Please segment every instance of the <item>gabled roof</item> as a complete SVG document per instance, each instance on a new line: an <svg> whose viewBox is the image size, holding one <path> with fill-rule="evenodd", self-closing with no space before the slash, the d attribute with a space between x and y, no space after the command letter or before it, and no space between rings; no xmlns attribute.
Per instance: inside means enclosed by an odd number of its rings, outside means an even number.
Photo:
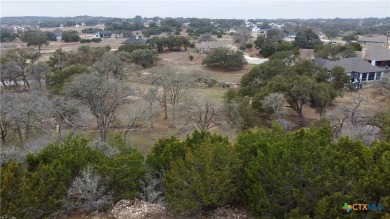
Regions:
<svg viewBox="0 0 390 219"><path fill-rule="evenodd" d="M56 30L55 28L52 32L57 36L61 36L63 32L63 30L58 28Z"/></svg>
<svg viewBox="0 0 390 219"><path fill-rule="evenodd" d="M387 36L383 35L379 35L377 36L362 36L356 41L361 42L377 42L386 43L387 40Z"/></svg>
<svg viewBox="0 0 390 219"><path fill-rule="evenodd" d="M321 63L321 66L327 68L327 70L331 70L332 69L336 66L340 66L344 68L346 73L347 72L357 72L361 73L374 72L383 72L385 69L375 66L372 65L368 62L359 58L355 57L351 58L346 58L335 61L323 60L317 60L317 63Z"/></svg>
<svg viewBox="0 0 390 219"><path fill-rule="evenodd" d="M110 31L99 31L97 32L96 33L96 34L105 35L110 35L113 33Z"/></svg>
<svg viewBox="0 0 390 219"><path fill-rule="evenodd" d="M147 39L146 41L146 39L138 38L134 36L135 37L131 37L121 43L122 44L129 44L133 43L140 44L146 44Z"/></svg>
<svg viewBox="0 0 390 219"><path fill-rule="evenodd" d="M363 51L357 54L361 56L358 56L365 60L371 60L382 61L386 61L390 60L390 49L384 48L386 47L377 46L374 46L370 47L364 48L362 49L366 51ZM363 56L364 54L364 58Z"/></svg>

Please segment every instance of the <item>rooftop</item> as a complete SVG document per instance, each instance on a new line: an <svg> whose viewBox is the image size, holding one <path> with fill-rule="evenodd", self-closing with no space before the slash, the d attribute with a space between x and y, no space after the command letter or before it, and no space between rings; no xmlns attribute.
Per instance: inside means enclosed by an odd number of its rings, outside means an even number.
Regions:
<svg viewBox="0 0 390 219"><path fill-rule="evenodd" d="M340 66L344 68L346 73L347 72L357 72L361 73L372 72L383 72L385 69L375 66L372 65L368 62L359 58L355 57L351 58L346 58L335 61L333 61L321 59L316 60L317 64L323 67L327 68L327 70L331 70L332 69L336 66Z"/></svg>
<svg viewBox="0 0 390 219"><path fill-rule="evenodd" d="M375 36L363 36L359 37L358 42L360 41L361 42L365 41L366 42L378 42L387 43L385 42L389 39L387 39L387 36L383 35L379 35Z"/></svg>
<svg viewBox="0 0 390 219"><path fill-rule="evenodd" d="M134 36L132 37L131 37L121 43L122 44L129 44L133 43L140 44L146 44L146 41L148 40L144 39Z"/></svg>
<svg viewBox="0 0 390 219"><path fill-rule="evenodd" d="M363 48L363 51L356 52L357 56L365 60L387 61L390 60L390 49L384 48L386 47L376 46L370 46L372 47ZM364 54L364 58L363 56Z"/></svg>

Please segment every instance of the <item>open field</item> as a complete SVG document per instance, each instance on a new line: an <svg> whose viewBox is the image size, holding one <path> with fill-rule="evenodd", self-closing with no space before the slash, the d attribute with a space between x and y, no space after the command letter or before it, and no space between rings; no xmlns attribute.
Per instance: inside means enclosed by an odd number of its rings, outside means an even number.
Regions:
<svg viewBox="0 0 390 219"><path fill-rule="evenodd" d="M201 64L206 55L197 53L192 47L186 51L176 52L164 52L159 54L160 59L152 68L157 68L160 66L172 66L177 68L188 74L195 74L213 79L219 82L223 82L238 85L242 76L248 72L253 65L249 64L245 65L244 68L238 71L228 71L209 69ZM163 119L163 109L156 104L156 111L158 112L154 129L150 129L147 123L143 121L140 128L130 131L127 136L126 141L135 147L139 149L146 155L151 146L160 138L175 135L182 138L190 131L182 131L179 126L187 125L186 121L182 118L178 120L179 129L169 128L171 121ZM55 50L61 48L67 51L75 50L82 45L87 45L95 47L108 45L113 49L117 49L125 39L123 38L112 38L108 39L103 39L101 43L91 43L87 44L56 42L50 42L50 45L42 47L42 51L41 61L46 61ZM367 87L358 92L366 99L361 108L370 115L374 114L385 108L390 108L390 101L385 102L381 101L381 97L376 97L371 95L373 88ZM151 86L146 81L151 69L138 69L136 73L125 67L127 77L124 82L130 87L145 91ZM223 96L227 89L216 86L211 88L203 87L194 87L189 89L187 93L195 97L208 97L223 105ZM334 102L334 106L329 106L326 112L331 113L338 105L351 103L352 97L358 95L357 91L352 93L348 92L342 97L338 97ZM131 108L137 106L137 103L142 102L142 99L134 101L126 101L120 108L119 117L119 121L125 121ZM313 122L319 120L320 118L313 108L305 105L303 113L308 122ZM88 139L96 139L99 134L96 124L82 132ZM226 135L234 141L236 134L232 126L228 129L215 128L211 131ZM286 104L285 108L287 112L286 118L291 121L298 124L299 120L295 113ZM252 57L256 57L259 52L255 49L248 49L244 52ZM233 42L232 36L225 35L217 41ZM20 42L13 42L12 44L22 48L26 47L24 43ZM189 58L190 54L194 57L192 62ZM79 27L78 32L82 29L88 27ZM6 45L11 45L11 43L3 43ZM49 31L56 28L48 28ZM121 131L117 127L115 131ZM6 49L1 50L3 53Z"/></svg>

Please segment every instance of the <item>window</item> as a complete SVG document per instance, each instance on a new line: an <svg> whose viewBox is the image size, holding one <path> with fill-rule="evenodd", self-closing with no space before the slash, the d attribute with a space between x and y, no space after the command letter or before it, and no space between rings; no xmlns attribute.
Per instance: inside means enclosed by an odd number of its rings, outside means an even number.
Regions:
<svg viewBox="0 0 390 219"><path fill-rule="evenodd" d="M375 79L375 74L376 73L373 72L369 73L368 78L369 81L371 81Z"/></svg>
<svg viewBox="0 0 390 219"><path fill-rule="evenodd" d="M381 73L379 71L376 75L376 80L380 80L381 78Z"/></svg>
<svg viewBox="0 0 390 219"><path fill-rule="evenodd" d="M367 75L367 73L362 73L362 81L366 81Z"/></svg>

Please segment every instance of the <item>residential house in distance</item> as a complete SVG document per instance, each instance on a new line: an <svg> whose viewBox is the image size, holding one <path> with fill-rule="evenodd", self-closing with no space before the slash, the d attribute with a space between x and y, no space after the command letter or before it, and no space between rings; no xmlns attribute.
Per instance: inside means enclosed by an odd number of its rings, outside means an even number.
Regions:
<svg viewBox="0 0 390 219"><path fill-rule="evenodd" d="M380 46L367 46L360 52L356 52L357 56L361 58L362 59L367 61L373 65L384 68L389 69L390 65L390 49Z"/></svg>
<svg viewBox="0 0 390 219"><path fill-rule="evenodd" d="M377 80L381 80L384 76L385 69L372 65L368 62L357 57L349 58L342 59L335 61L320 59L316 60L317 65L324 67L330 72L335 66L340 66L344 68L346 74L350 75L351 81L356 89L363 84L373 82Z"/></svg>
<svg viewBox="0 0 390 219"><path fill-rule="evenodd" d="M62 37L63 30L59 28L58 28L56 29L55 29L52 31L56 36L57 41L61 41Z"/></svg>
<svg viewBox="0 0 390 219"><path fill-rule="evenodd" d="M295 38L297 34L297 32L290 32L287 34L287 38L291 39L295 39Z"/></svg>
<svg viewBox="0 0 390 219"><path fill-rule="evenodd" d="M219 42L214 41L210 42L202 42L196 45L196 51L202 54L203 53L209 53L213 51L214 49L219 48L226 48L233 49L234 47L233 45L226 42Z"/></svg>
<svg viewBox="0 0 390 219"><path fill-rule="evenodd" d="M133 36L129 38L122 42L121 44L129 44L133 43L138 44L142 44L142 45L146 44L146 41L148 40L144 39L143 39L138 36Z"/></svg>
<svg viewBox="0 0 390 219"><path fill-rule="evenodd" d="M93 37L94 38L110 38L112 34L112 32L110 31L100 31L96 33L95 33Z"/></svg>
<svg viewBox="0 0 390 219"><path fill-rule="evenodd" d="M376 36L362 36L356 41L363 46L363 45L380 46L388 48L389 46L389 37L384 35L380 35Z"/></svg>

